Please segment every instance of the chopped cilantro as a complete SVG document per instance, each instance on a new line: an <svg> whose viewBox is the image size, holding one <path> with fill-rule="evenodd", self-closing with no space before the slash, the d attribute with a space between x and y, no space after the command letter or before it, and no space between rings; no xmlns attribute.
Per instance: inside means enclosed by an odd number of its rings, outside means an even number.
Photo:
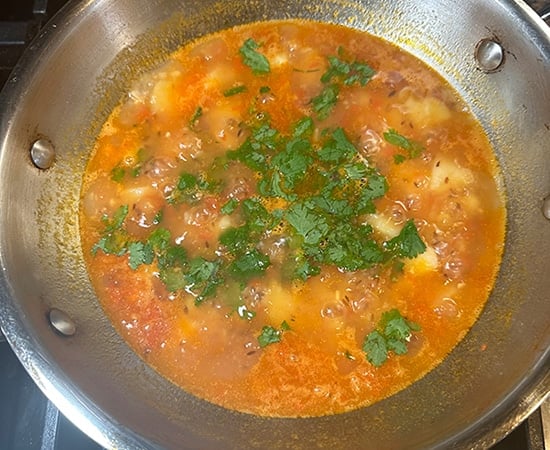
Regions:
<svg viewBox="0 0 550 450"><path fill-rule="evenodd" d="M375 201L384 196L388 189L386 178L361 157L351 137L341 127L334 129L318 129L314 119L325 120L333 109L341 90L350 85L365 85L375 72L367 65L356 61L347 62L340 50L338 56L329 58L329 68L322 77L323 91L311 101L314 117L303 117L290 126L286 133L273 128L267 112L255 110L244 122L247 137L241 145L216 158L212 164L199 173L182 172L166 200L175 208L185 209L187 204L199 204L207 193L220 193L223 172L241 164L252 170L257 182L255 196L242 199L229 198L220 208L220 214L229 215L236 225L223 229L210 259L201 257L189 258L184 246L175 244L168 230L160 226L163 214L162 210L155 216L153 229L147 238L140 240L129 234L124 226L129 206L122 206L110 217L104 218L105 229L91 251L127 256L129 265L133 270L144 264L157 264L159 278L170 292L184 291L194 296L197 305L215 294L220 287L231 291L231 306L243 318L251 320L256 312L247 310L239 293L251 279L263 275L272 262L259 243L268 238L284 237L283 266L284 277L302 280L318 275L324 265L336 266L341 271L355 271L382 264L386 267L402 267L401 258L412 258L426 249L412 221L407 222L399 235L381 245L373 237L373 231L362 215L375 212ZM249 38L240 49L242 60L256 74L269 73L269 62L258 50L261 46ZM139 149L134 167L114 167L110 177L123 181L127 175L139 176L146 150ZM384 137L387 141L407 151L408 158L416 154L416 145L391 129ZM265 339L279 339L282 332L287 330L288 324L284 321L279 330L268 326ZM386 351L401 352L404 347L385 339ZM222 93L227 96L244 92L247 88L240 84ZM204 111L199 105L190 120L191 128ZM385 336L379 329L380 338L373 334L371 341L383 350L381 341ZM261 86L260 93L270 92L269 86Z"/></svg>
<svg viewBox="0 0 550 450"><path fill-rule="evenodd" d="M198 180L196 176L192 174L188 173L183 173L182 175L181 173L177 186L177 188L182 191L193 188L198 184Z"/></svg>
<svg viewBox="0 0 550 450"><path fill-rule="evenodd" d="M327 70L321 77L321 81L325 86L319 95L313 98L311 102L319 120L324 120L329 116L336 104L342 86L350 86L358 84L363 87L369 82L376 72L368 64L359 61L347 62L342 59L343 53L343 49L339 48L339 57L335 56L328 57L329 66Z"/></svg>
<svg viewBox="0 0 550 450"><path fill-rule="evenodd" d="M117 166L111 170L111 179L116 182L119 183L123 180L126 173L126 171L123 167Z"/></svg>
<svg viewBox="0 0 550 450"><path fill-rule="evenodd" d="M186 266L187 260L187 252L183 247L175 245L171 245L162 252L157 252L158 264L161 270L165 270L171 268L178 268L180 269Z"/></svg>
<svg viewBox="0 0 550 450"><path fill-rule="evenodd" d="M314 128L314 123L312 118L306 116L298 121L298 122L294 124L293 129L293 138L307 138L311 136L313 132Z"/></svg>
<svg viewBox="0 0 550 450"><path fill-rule="evenodd" d="M283 333L291 330L291 328L287 322L283 321L279 329L272 326L263 326L260 334L257 339L259 344L261 348L265 348L267 346L271 344L280 342L282 337Z"/></svg>
<svg viewBox="0 0 550 450"><path fill-rule="evenodd" d="M220 208L221 213L225 215L229 215L235 211L239 204L238 200L234 198L233 198L229 200Z"/></svg>
<svg viewBox="0 0 550 450"><path fill-rule="evenodd" d="M363 344L362 349L365 353L368 361L376 367L380 367L384 363L385 363L388 357L388 348L387 343L385 338L378 330L374 330L366 336Z"/></svg>
<svg viewBox="0 0 550 450"><path fill-rule="evenodd" d="M406 161L407 157L401 154L395 154L393 159L395 164L400 164Z"/></svg>
<svg viewBox="0 0 550 450"><path fill-rule="evenodd" d="M344 165L343 169L344 168L347 178L353 180L360 180L367 177L369 174L369 169L367 165L362 161L359 162L355 162L350 164Z"/></svg>
<svg viewBox="0 0 550 450"><path fill-rule="evenodd" d="M417 229L412 219L409 219L404 226L398 235L385 243L385 246L387 250L399 257L413 258L424 252L426 250L426 246L420 237Z"/></svg>
<svg viewBox="0 0 550 450"><path fill-rule="evenodd" d="M156 228L149 236L147 243L155 250L159 252L163 252L169 247L170 243L170 237L171 239L170 231L164 228Z"/></svg>
<svg viewBox="0 0 550 450"><path fill-rule="evenodd" d="M262 123L258 128L254 130L253 135L253 140L258 144L266 148L273 150L277 148L277 139L279 134L277 130L270 127L270 125L266 123Z"/></svg>
<svg viewBox="0 0 550 450"><path fill-rule="evenodd" d="M376 73L367 63L356 61L349 63L335 56L328 57L329 67L327 71L322 75L321 80L324 83L330 83L335 79L341 82L345 85L349 85L358 84L364 87ZM340 47L339 53L341 56L343 52Z"/></svg>
<svg viewBox="0 0 550 450"><path fill-rule="evenodd" d="M297 234L301 236L306 245L318 245L330 230L330 228L325 217L317 212L307 204L303 203L294 203L286 212L285 217L289 224L293 227Z"/></svg>
<svg viewBox="0 0 550 450"><path fill-rule="evenodd" d="M271 92L271 88L268 86L261 86L259 90L259 91L261 94L265 94Z"/></svg>
<svg viewBox="0 0 550 450"><path fill-rule="evenodd" d="M369 176L367 185L360 191L357 207L357 211L362 214L367 213L374 213L375 211L373 200L383 197L389 188L385 177L375 172Z"/></svg>
<svg viewBox="0 0 550 450"><path fill-rule="evenodd" d="M127 215L129 210L128 205L122 205L114 212L113 217L111 221L104 217L104 223L106 223L105 232L108 233L121 229L122 226Z"/></svg>
<svg viewBox="0 0 550 450"><path fill-rule="evenodd" d="M303 139L297 138L287 142L285 149L272 158L271 163L279 172L283 176L285 189L292 189L304 176L309 165L312 163L313 159L310 153L311 149L311 145L309 141Z"/></svg>
<svg viewBox="0 0 550 450"><path fill-rule="evenodd" d="M352 216L354 210L351 205L347 199L340 199L334 198L330 196L317 196L310 198L314 205L327 213L331 215L338 216L343 218Z"/></svg>
<svg viewBox="0 0 550 450"><path fill-rule="evenodd" d="M92 248L92 254L95 255L99 249L104 253L119 256L125 255L127 248L127 237L122 233L111 233L107 235L102 237Z"/></svg>
<svg viewBox="0 0 550 450"><path fill-rule="evenodd" d="M271 344L280 342L281 338L282 332L271 326L263 326L261 333L258 337L258 342L261 348L265 348L267 346Z"/></svg>
<svg viewBox="0 0 550 450"><path fill-rule="evenodd" d="M413 331L420 331L419 325L404 318L397 309L393 309L384 313L378 324L377 329L369 333L365 338L362 348L366 355L368 361L375 366L379 367L386 362L390 351L398 355L406 354L408 350L406 344L410 340Z"/></svg>
<svg viewBox="0 0 550 450"><path fill-rule="evenodd" d="M350 142L342 128L337 128L332 134L330 139L329 139L318 153L318 156L321 161L336 163L349 158L356 154L357 151L353 144Z"/></svg>
<svg viewBox="0 0 550 450"><path fill-rule="evenodd" d="M228 272L235 279L242 282L246 282L251 279L262 275L270 264L269 256L263 254L256 249L251 249L228 265Z"/></svg>
<svg viewBox="0 0 550 450"><path fill-rule="evenodd" d="M168 268L161 270L159 275L161 280L164 284L166 288L169 292L176 292L185 288L187 283L186 284L184 273L181 268Z"/></svg>
<svg viewBox="0 0 550 450"><path fill-rule="evenodd" d="M284 320L281 324L281 330L284 331L290 331L291 329L290 325L288 324L286 320Z"/></svg>
<svg viewBox="0 0 550 450"><path fill-rule="evenodd" d="M266 74L270 72L270 65L268 59L263 55L256 50L261 46L251 38L249 38L244 42L239 51L243 62L247 66L252 69L253 73L257 75Z"/></svg>
<svg viewBox="0 0 550 450"><path fill-rule="evenodd" d="M189 125L192 129L194 127L197 121L202 115L203 114L203 110L201 106L198 106L195 110L189 121Z"/></svg>
<svg viewBox="0 0 550 450"><path fill-rule="evenodd" d="M302 258L296 266L293 274L293 278L304 280L304 281L311 277L320 274L320 267L311 264L309 260Z"/></svg>
<svg viewBox="0 0 550 450"><path fill-rule="evenodd" d="M271 228L274 224L274 218L262 204L262 202L257 198L253 197L245 200L242 203L243 214L247 222L247 226L253 231L260 233Z"/></svg>
<svg viewBox="0 0 550 450"><path fill-rule="evenodd" d="M279 136L278 131L270 127L269 124L262 123L252 130L252 135L236 150L227 152L227 155L230 160L236 160L240 161L252 169L262 173L266 172L268 165L268 156L269 152L277 148L277 144Z"/></svg>
<svg viewBox="0 0 550 450"><path fill-rule="evenodd" d="M214 193L219 191L221 183L220 181L213 179L207 179L205 174L199 174L198 176L190 173L185 172L180 175L175 189L174 189L168 194L166 199L168 203L173 204L185 203L192 204L196 203L206 193Z"/></svg>
<svg viewBox="0 0 550 450"><path fill-rule="evenodd" d="M237 160L240 161L253 170L264 171L266 167L266 163L267 159L266 156L259 146L250 140L247 140L236 150L227 153L229 159Z"/></svg>
<svg viewBox="0 0 550 450"><path fill-rule="evenodd" d="M225 97L229 97L237 94L242 93L247 91L247 89L245 85L238 85L224 91L223 94Z"/></svg>
<svg viewBox="0 0 550 450"><path fill-rule="evenodd" d="M92 248L92 254L95 255L99 249L104 253L120 256L125 254L127 249L128 236L123 229L123 225L129 210L128 205L122 205L116 210L111 218L105 216L101 219L105 225L101 238Z"/></svg>
<svg viewBox="0 0 550 450"><path fill-rule="evenodd" d="M157 212L153 219L152 223L155 225L157 225L161 223L163 218L163 214L164 214L163 210L161 210Z"/></svg>
<svg viewBox="0 0 550 450"><path fill-rule="evenodd" d="M230 253L234 255L237 255L245 251L249 248L250 244L250 239L251 231L248 226L243 226L239 227L231 227L224 230L220 236L219 240L221 244L225 246Z"/></svg>
<svg viewBox="0 0 550 450"><path fill-rule="evenodd" d="M275 170L272 170L263 176L263 177L258 183L258 189L261 194L265 197L279 197L289 201L293 201L297 199L297 194L289 194L283 190L281 185L282 179L280 172Z"/></svg>
<svg viewBox="0 0 550 450"><path fill-rule="evenodd" d="M151 245L140 242L133 242L128 245L129 262L128 263L133 270L137 269L140 265L145 264L151 264L154 259L154 254L153 249Z"/></svg>
<svg viewBox="0 0 550 450"><path fill-rule="evenodd" d="M316 113L318 118L322 120L326 119L330 114L335 106L337 101L340 88L335 84L326 85L319 95L315 97L311 100L312 106L313 104L313 109Z"/></svg>
<svg viewBox="0 0 550 450"><path fill-rule="evenodd" d="M394 162L397 164L403 163L407 158L412 159L418 157L424 151L424 147L419 143L415 141L411 140L400 134L394 129L390 129L386 132L384 132L383 136L386 141L391 144L405 150L407 153L407 155L398 154L394 156Z"/></svg>
<svg viewBox="0 0 550 450"><path fill-rule="evenodd" d="M217 288L223 281L218 275L220 265L220 261L209 261L203 258L199 257L190 261L188 269L185 275L186 284L185 289L190 292L195 296L195 304L200 304L207 298L215 294Z"/></svg>

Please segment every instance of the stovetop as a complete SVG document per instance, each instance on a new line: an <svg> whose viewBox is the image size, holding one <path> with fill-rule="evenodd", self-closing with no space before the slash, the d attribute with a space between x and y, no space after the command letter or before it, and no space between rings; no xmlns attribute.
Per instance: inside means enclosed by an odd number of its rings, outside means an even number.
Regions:
<svg viewBox="0 0 550 450"><path fill-rule="evenodd" d="M56 408L41 392L24 369L0 333L0 450L102 450L102 448L79 430L65 417ZM68 0L0 0L0 87L4 85L10 73L23 51L39 30ZM546 446L544 441L543 422L550 423L550 400L543 405L503 440L494 446L490 450L550 450L550 430L546 430ZM527 3L538 9L543 15L550 16L550 1L527 0Z"/></svg>

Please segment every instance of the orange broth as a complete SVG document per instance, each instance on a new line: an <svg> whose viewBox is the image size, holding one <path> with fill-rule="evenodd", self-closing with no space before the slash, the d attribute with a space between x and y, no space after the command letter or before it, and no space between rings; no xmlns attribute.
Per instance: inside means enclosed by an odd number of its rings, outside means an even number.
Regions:
<svg viewBox="0 0 550 450"><path fill-rule="evenodd" d="M480 126L453 89L437 74L403 50L365 33L334 25L297 21L282 21L247 25L207 36L180 49L161 67L141 77L105 124L85 174L81 205L81 238L91 281L110 320L133 349L158 372L192 394L231 409L267 416L314 416L339 413L372 404L407 387L436 366L455 347L476 320L492 288L503 248L505 211L494 154ZM321 229L322 239L297 231L289 215L301 197L331 195L333 200L356 198L384 177L388 188L363 209L354 206L341 221L336 214L304 203L313 216L311 227ZM396 309L411 327L404 337L405 352L388 349L385 362L368 360L364 340L376 330L384 335L383 314ZM334 246L336 253L356 238L358 229L370 231L377 263L326 263L334 254L318 256L317 250ZM290 190L290 174L283 167L269 171L269 189L260 187L265 168L277 161L276 154L287 148L298 139L307 164L292 174L297 180ZM319 163L322 148L336 139L335 130L341 130L349 160L342 163L361 171L361 163L371 174L358 178L351 169L331 169L330 155ZM416 255L396 255L391 243L407 224L412 225L425 248ZM256 199L274 223L252 233L244 208L247 200ZM234 253L221 236L244 225L257 240L234 239ZM343 243L337 244L322 225L336 221L349 232ZM243 253L257 257L251 273L237 273L234 263ZM269 148L259 135L262 126L279 134L278 148ZM257 170L246 159L253 150L255 144L265 158ZM246 60L245 54L269 62L269 71L262 70ZM160 244L151 244L151 233L159 229L169 237ZM318 99L336 91L335 100L323 111ZM197 268L211 277L213 295L203 295L207 287ZM305 257L313 272L296 276ZM302 119L309 129L300 137L294 127ZM372 69L368 81L350 77L368 72L363 63ZM343 67L342 73L322 76L335 67ZM273 341L267 343L259 337L267 331ZM331 192L327 183L333 181L340 186Z"/></svg>

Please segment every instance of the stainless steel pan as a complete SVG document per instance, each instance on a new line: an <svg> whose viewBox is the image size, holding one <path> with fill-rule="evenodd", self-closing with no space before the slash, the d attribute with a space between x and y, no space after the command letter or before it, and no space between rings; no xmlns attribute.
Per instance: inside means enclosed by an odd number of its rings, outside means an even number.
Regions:
<svg viewBox="0 0 550 450"><path fill-rule="evenodd" d="M550 225L542 210L550 218L550 171L550 31L539 18L519 0L392 0L326 0L318 2L299 0L90 0L74 4L49 24L25 56L0 97L0 323L7 338L33 379L66 416L102 445L115 448L323 448L338 449L485 448L503 436L539 404L550 388ZM498 154L507 198L508 218L504 259L494 291L478 322L443 364L408 389L373 406L345 414L309 419L270 419L232 412L191 397L146 366L115 332L98 303L87 278L79 243L77 215L81 178L96 132L133 78L158 63L169 52L191 38L245 21L297 17L340 23L379 35L417 55L445 76L464 97L485 128Z"/></svg>

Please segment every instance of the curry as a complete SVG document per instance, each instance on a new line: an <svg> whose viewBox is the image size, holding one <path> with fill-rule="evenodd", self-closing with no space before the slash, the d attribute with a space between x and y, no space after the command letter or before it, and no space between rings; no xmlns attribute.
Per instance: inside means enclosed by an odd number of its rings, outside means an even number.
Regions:
<svg viewBox="0 0 550 450"><path fill-rule="evenodd" d="M277 21L245 25L207 36L180 48L165 64L141 77L102 128L84 179L81 204L81 238L89 274L100 301L117 330L147 363L191 394L231 409L265 416L315 416L345 412L377 402L407 387L438 365L470 329L486 302L498 269L504 242L505 212L496 159L481 126L451 86L427 66L400 49L370 35L340 26L304 21Z"/></svg>

